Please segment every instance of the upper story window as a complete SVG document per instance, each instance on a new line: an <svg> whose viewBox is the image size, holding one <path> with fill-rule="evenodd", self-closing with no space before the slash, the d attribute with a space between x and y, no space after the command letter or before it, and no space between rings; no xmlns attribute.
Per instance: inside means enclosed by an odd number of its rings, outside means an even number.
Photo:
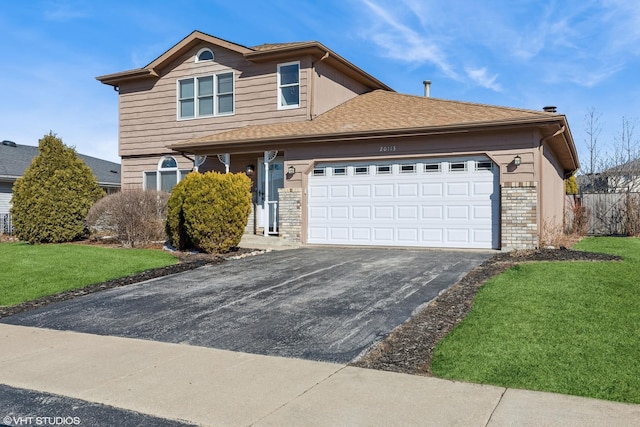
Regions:
<svg viewBox="0 0 640 427"><path fill-rule="evenodd" d="M213 61L214 57L214 55L212 51L208 48L203 48L197 53L195 62L198 62Z"/></svg>
<svg viewBox="0 0 640 427"><path fill-rule="evenodd" d="M298 108L300 105L300 62L291 62L291 63L278 64L278 71L277 75L278 83L278 109Z"/></svg>
<svg viewBox="0 0 640 427"><path fill-rule="evenodd" d="M178 80L177 99L177 111L178 119L188 119L202 117L207 117L233 114L234 110L234 85L233 72L183 79Z"/></svg>

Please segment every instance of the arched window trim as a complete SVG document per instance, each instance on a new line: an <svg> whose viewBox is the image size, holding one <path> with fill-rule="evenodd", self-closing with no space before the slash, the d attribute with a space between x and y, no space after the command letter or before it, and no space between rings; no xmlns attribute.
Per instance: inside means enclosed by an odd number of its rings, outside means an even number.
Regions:
<svg viewBox="0 0 640 427"><path fill-rule="evenodd" d="M214 60L215 56L213 52L210 48L201 48L196 55L195 60L196 63L201 62L209 62ZM204 53L207 52L211 54L211 58L209 59L202 59L200 58L203 53Z"/></svg>
<svg viewBox="0 0 640 427"><path fill-rule="evenodd" d="M175 157L171 156L164 156L159 159L157 166L156 181L156 189L162 189L162 172L170 172L175 171L176 177L176 185L180 180L180 172L179 165ZM171 160L175 163L176 167L162 167L163 163L167 160Z"/></svg>

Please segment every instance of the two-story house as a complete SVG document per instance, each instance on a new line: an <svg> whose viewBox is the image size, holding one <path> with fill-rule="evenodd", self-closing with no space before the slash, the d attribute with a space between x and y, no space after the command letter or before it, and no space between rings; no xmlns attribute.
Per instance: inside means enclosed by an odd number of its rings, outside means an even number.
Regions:
<svg viewBox="0 0 640 427"><path fill-rule="evenodd" d="M244 172L254 180L254 210L247 232L271 234L308 244L483 248L530 248L538 246L543 225L562 225L564 202L564 178L578 168L578 159L566 117L552 110L538 111L476 104L400 94L318 42L283 43L247 47L195 31L143 68L102 76L97 79L119 91L119 153L122 158L122 188L170 189L191 170Z"/></svg>

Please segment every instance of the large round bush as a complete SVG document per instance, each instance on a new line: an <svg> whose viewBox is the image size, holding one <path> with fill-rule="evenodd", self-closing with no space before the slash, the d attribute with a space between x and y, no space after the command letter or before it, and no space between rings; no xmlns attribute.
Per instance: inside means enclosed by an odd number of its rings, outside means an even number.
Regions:
<svg viewBox="0 0 640 427"><path fill-rule="evenodd" d="M167 232L174 245L180 249L194 248L209 253L223 253L238 245L246 227L251 207L251 180L244 174L222 174L215 172L208 172L204 174L191 173L173 188L167 207Z"/></svg>

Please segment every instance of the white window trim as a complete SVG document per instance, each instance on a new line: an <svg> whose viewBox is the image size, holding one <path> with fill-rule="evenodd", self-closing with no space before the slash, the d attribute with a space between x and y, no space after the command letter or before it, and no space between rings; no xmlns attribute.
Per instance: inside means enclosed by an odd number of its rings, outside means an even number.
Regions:
<svg viewBox="0 0 640 427"><path fill-rule="evenodd" d="M212 74L199 75L191 77L180 78L176 80L176 117L178 121L192 120L197 119L216 117L232 116L235 115L236 88L235 85L235 73L232 69ZM198 80L205 77L213 77L213 94L214 110L213 114L203 115L199 115L198 90ZM225 74L232 74L232 94L233 100L231 112L220 113L218 110L218 76ZM185 98L185 99L194 99L194 117L180 117L180 81L193 80L194 84L194 94L193 98Z"/></svg>
<svg viewBox="0 0 640 427"><path fill-rule="evenodd" d="M215 55L213 51L209 48L205 47L206 48L201 48L197 53L195 57L195 61L196 63L207 62L211 62L215 60ZM211 53L212 57L212 59L202 60L199 59L200 55L206 51L207 51Z"/></svg>
<svg viewBox="0 0 640 427"><path fill-rule="evenodd" d="M278 110L283 110L300 108L301 101L300 103L301 92L300 87L301 77L300 79L301 72L300 61L294 61L292 62L278 64L277 69L277 102ZM296 84L281 85L281 75L280 71L281 67L288 66L291 65L298 65L298 83ZM292 87L294 86L298 86L298 103L290 105L282 105L282 98L281 87Z"/></svg>
<svg viewBox="0 0 640 427"><path fill-rule="evenodd" d="M155 187L155 191L162 191L161 186L161 172L167 172L176 171L176 186L181 180L182 174L185 173L185 176L190 171L186 169L181 169L179 164L174 156L166 155L167 156L162 156L158 162L155 170L144 170L142 174L143 190L149 190L147 187L147 174L155 173L155 179L156 183ZM162 168L161 166L164 160L171 158L176 162L176 167L166 168Z"/></svg>

